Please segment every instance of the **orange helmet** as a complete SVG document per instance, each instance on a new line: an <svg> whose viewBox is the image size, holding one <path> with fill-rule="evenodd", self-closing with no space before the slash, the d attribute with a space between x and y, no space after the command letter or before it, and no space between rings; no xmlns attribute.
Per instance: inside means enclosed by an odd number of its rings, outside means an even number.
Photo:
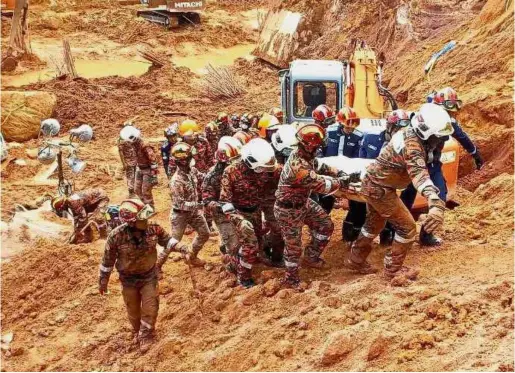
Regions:
<svg viewBox="0 0 515 373"><path fill-rule="evenodd" d="M196 121L189 119L187 119L182 122L179 127L179 132L180 136L184 137L185 136L189 136L197 134L197 133L201 131Z"/></svg>
<svg viewBox="0 0 515 373"><path fill-rule="evenodd" d="M296 137L299 142L299 146L300 146L310 153L314 153L318 148L324 144L326 134L324 128L317 124L307 124L300 126L296 133Z"/></svg>
<svg viewBox="0 0 515 373"><path fill-rule="evenodd" d="M267 136L267 129L275 125L279 125L280 124L278 119L274 116L269 114L264 114L259 120L258 124L257 125L260 135L261 138L266 138Z"/></svg>
<svg viewBox="0 0 515 373"><path fill-rule="evenodd" d="M312 116L315 121L315 123L322 125L327 126L332 123L328 122L334 117L334 113L332 109L328 106L324 104L317 106L313 112L312 111Z"/></svg>
<svg viewBox="0 0 515 373"><path fill-rule="evenodd" d="M240 153L242 145L239 140L233 137L229 136L223 136L219 141L217 150L215 153L215 159L219 162L230 162L240 157Z"/></svg>
<svg viewBox="0 0 515 373"><path fill-rule="evenodd" d="M444 109L448 111L456 111L462 108L462 101L458 99L458 94L452 87L447 87L435 92L432 101L435 104L443 106Z"/></svg>
<svg viewBox="0 0 515 373"><path fill-rule="evenodd" d="M350 127L355 128L359 125L360 121L360 120L357 115L357 114L352 107L344 106L338 111L338 113L336 117L336 121L341 125L345 127Z"/></svg>
<svg viewBox="0 0 515 373"><path fill-rule="evenodd" d="M270 115L272 115L276 117L280 123L283 123L283 119L284 117L282 109L277 107L275 107L270 110Z"/></svg>
<svg viewBox="0 0 515 373"><path fill-rule="evenodd" d="M120 220L124 223L132 223L138 220L147 220L152 214L153 216L154 211L149 205L145 205L141 200L137 199L129 199L123 201L120 205L119 210L119 214Z"/></svg>
<svg viewBox="0 0 515 373"><path fill-rule="evenodd" d="M220 123L228 124L229 122L229 115L225 112L219 112L217 116L217 122L222 122Z"/></svg>
<svg viewBox="0 0 515 373"><path fill-rule="evenodd" d="M252 138L252 136L250 133L240 130L233 135L233 137L240 141L242 145L244 145L248 143Z"/></svg>

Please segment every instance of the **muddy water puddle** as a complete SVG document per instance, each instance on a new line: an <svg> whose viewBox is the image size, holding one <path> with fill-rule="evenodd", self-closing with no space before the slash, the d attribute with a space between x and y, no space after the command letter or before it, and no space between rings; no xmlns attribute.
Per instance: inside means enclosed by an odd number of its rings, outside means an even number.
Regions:
<svg viewBox="0 0 515 373"><path fill-rule="evenodd" d="M75 65L78 75L84 78L98 78L117 75L123 77L136 76L140 76L147 72L150 64L142 61L116 60L76 60ZM41 70L25 72L18 75L2 75L2 85L5 86L19 87L29 84L48 81L57 76L56 70L51 68Z"/></svg>
<svg viewBox="0 0 515 373"><path fill-rule="evenodd" d="M184 43L179 50L182 56L176 56L172 57L172 61L175 65L188 68L192 71L199 74L205 74L207 65L210 64L215 67L220 66L227 66L233 64L236 59L241 58L245 58L250 60L254 58L251 53L255 46L254 44L243 44L228 48L211 48L204 52L196 49L194 44L190 43Z"/></svg>

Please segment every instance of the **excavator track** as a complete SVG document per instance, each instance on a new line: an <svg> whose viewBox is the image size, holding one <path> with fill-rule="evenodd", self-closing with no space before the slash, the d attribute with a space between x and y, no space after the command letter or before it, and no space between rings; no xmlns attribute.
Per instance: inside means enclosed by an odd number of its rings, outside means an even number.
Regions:
<svg viewBox="0 0 515 373"><path fill-rule="evenodd" d="M165 9L147 9L145 10L141 10L137 12L137 15L153 23L163 26L168 29L177 27L183 24L196 24L200 23L200 15L195 12L172 12Z"/></svg>

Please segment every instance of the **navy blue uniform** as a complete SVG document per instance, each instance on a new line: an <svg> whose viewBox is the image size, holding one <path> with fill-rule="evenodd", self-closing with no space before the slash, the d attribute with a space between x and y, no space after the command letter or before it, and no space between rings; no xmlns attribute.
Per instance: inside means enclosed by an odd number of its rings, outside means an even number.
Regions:
<svg viewBox="0 0 515 373"><path fill-rule="evenodd" d="M360 148L359 154L359 158L370 159L376 159L378 156L385 142L385 135L386 131L382 131L381 133L377 134L366 134L363 138Z"/></svg>
<svg viewBox="0 0 515 373"><path fill-rule="evenodd" d="M431 180L440 191L439 196L444 202L447 198L447 191L446 181L444 177L442 169L441 156L444 145L443 142L440 147L434 149L432 153L428 154L428 169ZM452 135L467 152L472 155L476 154L477 148L470 138L463 130L457 121L452 117L451 122L455 132ZM401 198L408 209L411 209L414 203L417 194L416 190L411 183L401 194Z"/></svg>
<svg viewBox="0 0 515 373"><path fill-rule="evenodd" d="M363 136L362 132L356 131L348 135L343 132L342 127L338 124L332 124L327 129L327 144L323 151L323 156L325 157L341 155L351 158L358 158L359 156L360 147Z"/></svg>
<svg viewBox="0 0 515 373"><path fill-rule="evenodd" d="M171 149L175 143L171 143L167 140L162 144L161 149L161 154L163 165L165 172L168 177L171 177L175 171L175 167L174 162L170 162L171 160L170 156L171 150Z"/></svg>

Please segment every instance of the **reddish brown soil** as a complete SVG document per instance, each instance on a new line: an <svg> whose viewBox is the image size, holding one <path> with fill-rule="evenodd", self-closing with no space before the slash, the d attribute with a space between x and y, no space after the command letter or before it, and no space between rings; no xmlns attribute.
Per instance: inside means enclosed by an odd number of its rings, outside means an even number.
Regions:
<svg viewBox="0 0 515 373"><path fill-rule="evenodd" d="M299 49L299 57L344 58L349 37L362 37L387 54L386 81L403 106L414 109L431 89L452 84L462 95L465 105L458 118L479 145L487 164L477 173L469 156L463 154L460 165L459 207L446 213L443 248L429 252L416 245L408 256L407 265L421 267L420 280L389 285L380 275L357 276L341 268L346 248L337 228L324 256L330 266L326 271L301 270L308 287L304 294L277 288L282 271L258 267L258 286L248 291L234 286L234 280L221 274L217 237L211 239L200 255L216 267L211 271L193 270L202 300L202 314L193 292L187 265L171 259L165 266L165 278L160 284L161 301L156 342L147 354L142 356L132 342L116 274L111 277L110 294L102 298L97 292L97 277L104 241L74 247L50 238L23 240L23 231L18 235L25 250L2 263L2 330L15 332L10 352L2 352L2 370L44 370L173 371L184 370L352 370L423 371L446 370L513 371L513 89L513 13L503 11L504 1L467 0L452 5L442 1L411 1L412 32L395 24L395 12L401 1L336 2L330 1L290 0L279 6L318 14L318 3L328 11L321 13L316 39ZM95 128L95 140L81 148L79 155L89 161L85 172L75 179L77 189L100 186L107 189L113 203L121 202L126 192L114 146L123 122L133 117L147 138L161 137L163 128L171 121L183 118L166 112L185 112L205 124L219 111L238 112L267 110L279 102L277 70L264 63L239 59L231 69L244 81L247 93L235 99L209 100L198 88L199 77L187 69L173 66L152 70L140 77L111 77L78 81L56 80L21 88L52 91L59 97L56 112L65 132L79 123L89 123ZM31 2L31 38L68 38L72 44L89 36L119 43L134 55L135 48L147 42L163 55L170 56L176 43L191 42L203 47L226 47L256 40L256 34L236 22L242 10L266 6L266 1L214 1L205 12L210 23L169 32L134 19L135 7L118 8L108 1L64 1L52 9L45 0ZM43 167L27 157L26 150L38 148L38 139L9 150L12 157L27 159L27 166L2 165L2 223L7 222L15 203L28 202L56 188L35 184L34 177ZM429 57L451 38L459 41L459 47L441 59L427 81L421 70ZM163 176L155 191L158 213L155 219L167 228L170 198ZM385 248L376 247L370 258L373 265L381 268ZM236 21L220 26L214 26L222 15ZM337 210L332 217L339 228L344 212ZM2 24L3 47L8 28Z"/></svg>

